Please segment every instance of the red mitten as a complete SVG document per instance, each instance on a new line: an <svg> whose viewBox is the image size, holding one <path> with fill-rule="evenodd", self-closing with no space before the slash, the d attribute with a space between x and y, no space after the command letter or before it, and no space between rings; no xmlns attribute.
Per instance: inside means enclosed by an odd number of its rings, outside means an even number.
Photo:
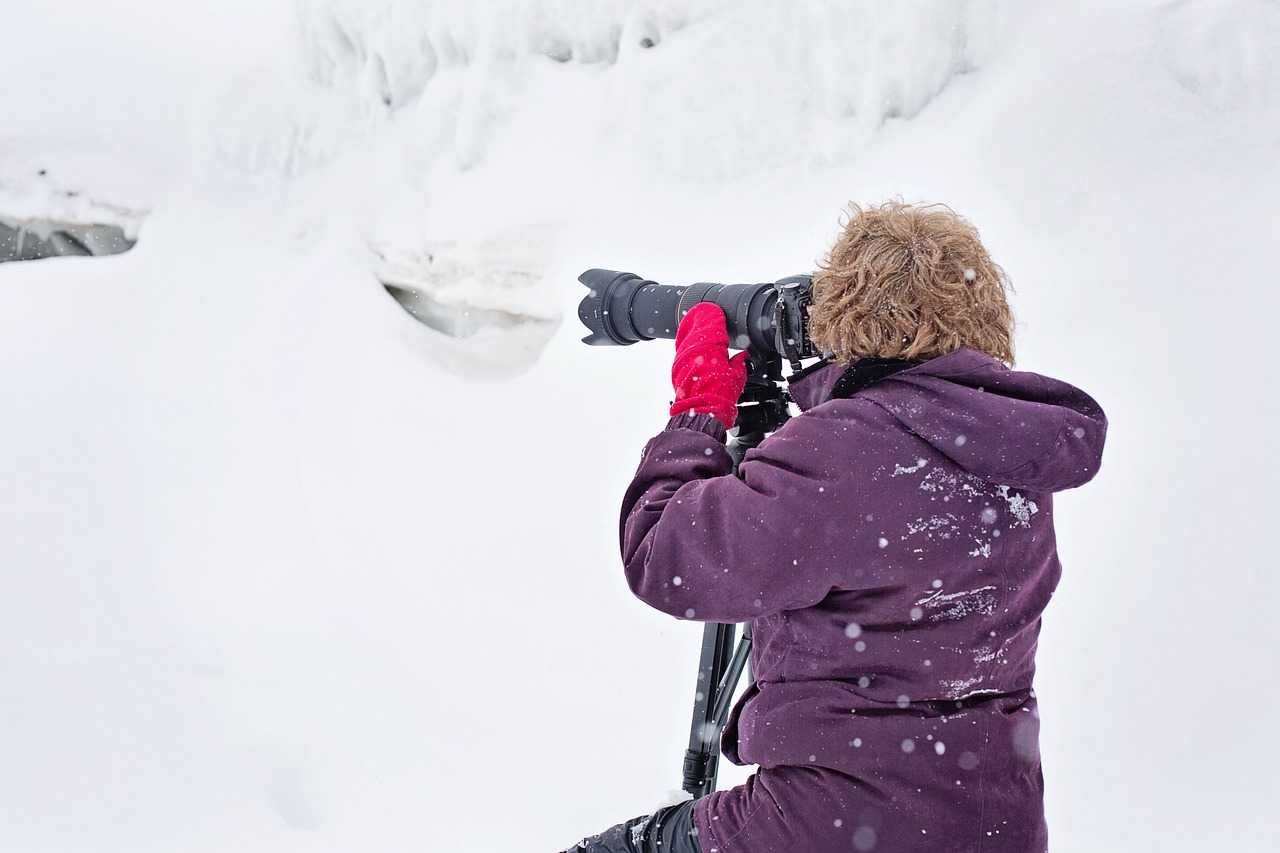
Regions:
<svg viewBox="0 0 1280 853"><path fill-rule="evenodd" d="M713 415L728 428L733 427L737 414L737 402L746 384L745 351L732 358L728 355L729 336L723 310L713 303L698 303L682 318L675 340L676 354L672 369L672 380L675 396L670 412L672 416L690 411Z"/></svg>

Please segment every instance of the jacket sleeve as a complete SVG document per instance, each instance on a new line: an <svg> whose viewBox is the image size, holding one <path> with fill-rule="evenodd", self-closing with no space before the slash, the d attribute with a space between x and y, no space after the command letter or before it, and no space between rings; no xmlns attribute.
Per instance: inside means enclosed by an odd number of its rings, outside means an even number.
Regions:
<svg viewBox="0 0 1280 853"><path fill-rule="evenodd" d="M826 597L837 581L830 570L831 563L812 540L825 480L818 454L797 446L780 431L750 452L734 477L731 457L723 444L724 428L710 416L690 414L673 417L665 430L649 442L622 506L621 545L626 576L631 590L646 603L677 618L708 622L740 622L812 605Z"/></svg>

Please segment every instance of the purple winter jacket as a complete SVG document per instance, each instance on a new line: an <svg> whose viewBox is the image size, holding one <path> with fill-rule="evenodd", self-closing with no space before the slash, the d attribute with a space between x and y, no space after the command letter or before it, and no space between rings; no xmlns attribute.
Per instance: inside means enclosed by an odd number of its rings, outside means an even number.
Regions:
<svg viewBox="0 0 1280 853"><path fill-rule="evenodd" d="M626 575L634 594L660 611L695 621L752 622L754 684L735 708L722 739L723 752L732 762L766 768L807 765L833 769L856 780L885 823L906 827L936 850L1043 851L1047 846L1033 676L1040 617L1060 577L1050 494L1086 483L1099 469L1106 430L1105 415L1094 400L1073 386L1031 373L1013 371L983 353L963 349L892 375L843 399L828 399L846 365L826 366L792 384L790 393L802 412L746 455L735 478L720 423L707 415L678 415L648 445L624 501L621 536ZM704 827L711 818L701 800L694 819Z"/></svg>

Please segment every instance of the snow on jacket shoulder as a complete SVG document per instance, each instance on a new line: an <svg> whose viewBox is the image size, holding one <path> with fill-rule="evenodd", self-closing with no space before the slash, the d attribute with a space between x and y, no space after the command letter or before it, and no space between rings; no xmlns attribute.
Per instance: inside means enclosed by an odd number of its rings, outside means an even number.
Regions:
<svg viewBox="0 0 1280 853"><path fill-rule="evenodd" d="M916 803L912 818L945 837L947 825L959 832L982 810L974 796L1014 817L1007 849L1037 850L1043 828L1035 704L1031 688L1040 616L1061 574L1052 525L1052 493L1081 485L1098 472L1107 427L1098 403L1072 386L1031 373L1013 371L982 353L964 349L896 373L844 399L828 399L843 366L828 366L792 384L791 393L803 412L747 454L735 478L718 422L706 415L679 415L648 444L623 506L621 537L627 582L643 601L678 618L722 622L753 621L755 683L727 726L722 749L731 760L762 765L815 764L847 772L888 797ZM948 794L922 803L911 792L932 789Z"/></svg>

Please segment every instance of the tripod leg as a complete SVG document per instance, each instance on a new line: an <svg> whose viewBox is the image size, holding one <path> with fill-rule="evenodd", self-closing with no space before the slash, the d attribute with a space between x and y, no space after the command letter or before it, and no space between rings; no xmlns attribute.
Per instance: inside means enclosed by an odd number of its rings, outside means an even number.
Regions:
<svg viewBox="0 0 1280 853"><path fill-rule="evenodd" d="M691 725L689 747L685 754L683 770L683 786L685 791L696 797L703 796L714 790L718 768L720 727L724 721L715 719L715 712L718 690L730 663L737 626L709 622L705 627Z"/></svg>
<svg viewBox="0 0 1280 853"><path fill-rule="evenodd" d="M722 679L718 683L712 711L712 717L718 729L717 736L727 721L736 687L744 670L748 666L753 636L751 623L743 623L739 640L727 665Z"/></svg>

